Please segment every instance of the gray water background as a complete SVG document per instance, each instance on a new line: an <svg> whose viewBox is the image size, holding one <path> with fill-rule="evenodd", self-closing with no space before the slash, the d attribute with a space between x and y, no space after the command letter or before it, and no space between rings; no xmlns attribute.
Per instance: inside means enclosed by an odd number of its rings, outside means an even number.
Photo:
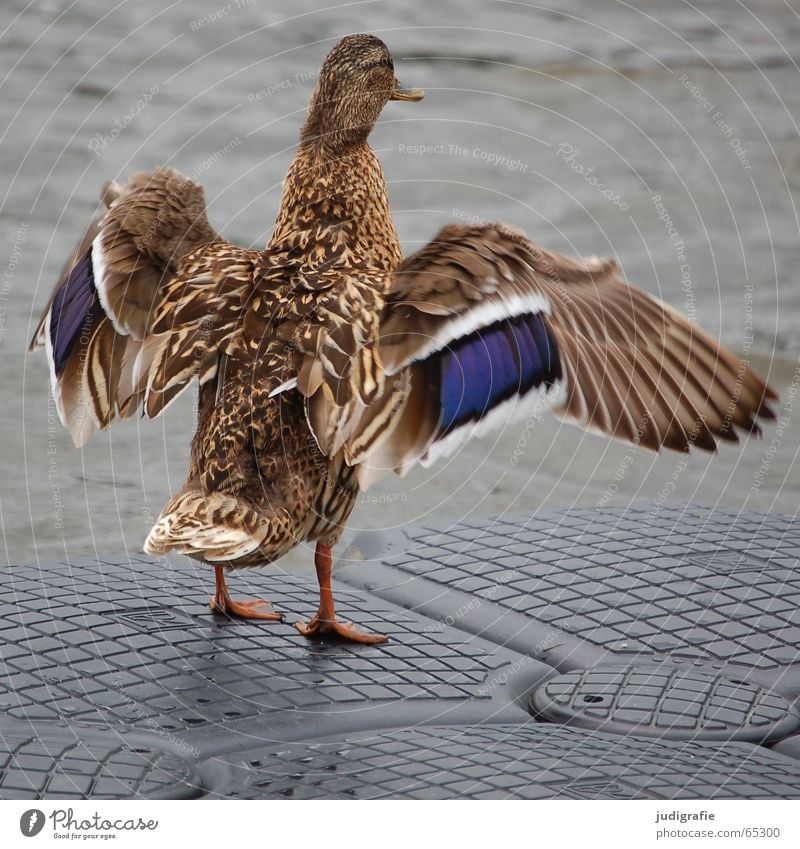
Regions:
<svg viewBox="0 0 800 849"><path fill-rule="evenodd" d="M449 220L501 219L522 227L540 244L568 253L615 255L630 280L673 303L756 365L781 392L782 424L717 455L653 455L585 433L552 419L509 427L492 439L473 442L449 462L384 482L363 495L351 521L350 535L365 527L395 527L420 518L482 516L584 505L660 504L676 499L795 514L798 504L800 289L797 283L800 83L800 4L777 0L689 2L470 2L302 4L279 2L68 2L3 0L0 9L0 229L0 385L3 398L0 507L5 556L9 562L139 549L164 500L184 482L193 418L192 397L183 398L160 419L125 422L78 451L54 416L44 357L24 354L29 335L65 258L93 210L103 181L167 163L205 184L212 224L242 245L263 246L274 220L281 185L321 60L343 34L365 30L383 37L394 53L398 78L428 91L423 103L389 103L371 140L383 162L398 230L406 250L415 250ZM311 553L302 546L281 563L288 568L307 566Z"/></svg>

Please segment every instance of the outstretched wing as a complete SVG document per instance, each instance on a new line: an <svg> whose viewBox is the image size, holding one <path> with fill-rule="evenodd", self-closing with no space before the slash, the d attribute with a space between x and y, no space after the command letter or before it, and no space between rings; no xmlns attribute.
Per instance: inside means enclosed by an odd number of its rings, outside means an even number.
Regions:
<svg viewBox="0 0 800 849"><path fill-rule="evenodd" d="M78 446L87 442L95 427L108 428L116 418L129 417L143 404L146 415L155 416L196 377L203 382L215 377L219 355L235 334L244 303L252 285L254 265L259 254L230 244L218 236L206 219L203 188L171 168L158 168L152 172L134 174L126 184L108 183L101 196L108 209L91 223L59 280L31 341L30 350L45 346L50 366L52 387L59 415Z"/></svg>
<svg viewBox="0 0 800 849"><path fill-rule="evenodd" d="M426 464L451 452L467 439L506 424L515 415L529 416L542 406L586 428L652 448L716 450L717 439L737 441L736 429L757 430L756 416L775 417L765 402L777 396L742 361L671 307L624 282L614 260L576 260L537 248L522 232L499 224L480 226L449 225L427 246L403 262L396 272L380 322L379 355L386 387L402 378L408 389L399 410L395 398L381 396L357 411L358 424L348 414L348 430L343 439L348 461L359 466L359 480L364 487L390 469L402 473L417 461Z"/></svg>

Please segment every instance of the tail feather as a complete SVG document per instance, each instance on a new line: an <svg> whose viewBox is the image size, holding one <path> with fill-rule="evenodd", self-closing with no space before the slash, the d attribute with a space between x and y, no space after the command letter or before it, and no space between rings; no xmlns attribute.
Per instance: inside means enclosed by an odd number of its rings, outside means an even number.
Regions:
<svg viewBox="0 0 800 849"><path fill-rule="evenodd" d="M271 529L271 523L243 499L230 495L216 492L204 493L197 485L187 485L168 502L144 543L144 551L149 554L162 554L172 551L183 553L204 561L213 562L235 561L258 552ZM271 558L264 556L265 563Z"/></svg>

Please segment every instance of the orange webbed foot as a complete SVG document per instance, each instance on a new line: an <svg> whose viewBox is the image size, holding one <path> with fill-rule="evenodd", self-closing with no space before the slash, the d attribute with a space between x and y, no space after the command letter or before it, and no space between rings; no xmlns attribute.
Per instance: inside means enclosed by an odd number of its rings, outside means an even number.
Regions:
<svg viewBox="0 0 800 849"><path fill-rule="evenodd" d="M270 621L284 621L284 615L275 612L270 602L264 599L258 599L246 601L238 601L231 598L225 580L224 570L222 566L215 566L216 584L216 593L210 600L210 607L212 611L236 618Z"/></svg>
<svg viewBox="0 0 800 849"><path fill-rule="evenodd" d="M285 617L280 613L275 612L270 602L264 599L258 599L246 601L237 601L230 598L219 599L216 595L210 599L210 608L215 612L235 618L249 619L267 621L283 621Z"/></svg>
<svg viewBox="0 0 800 849"><path fill-rule="evenodd" d="M315 564L320 590L320 601L318 612L308 624L301 622L295 623L295 628L304 636L310 638L331 638L363 644L373 645L387 642L389 638L385 635L365 633L357 629L352 622L339 622L336 617L333 595L331 587L332 554L329 546L317 543L315 555Z"/></svg>
<svg viewBox="0 0 800 849"><path fill-rule="evenodd" d="M368 633L358 630L352 622L340 622L336 620L324 620L316 615L308 624L301 622L295 623L295 628L304 636L310 638L322 638L331 637L362 644L374 645L387 642L389 638L385 635Z"/></svg>

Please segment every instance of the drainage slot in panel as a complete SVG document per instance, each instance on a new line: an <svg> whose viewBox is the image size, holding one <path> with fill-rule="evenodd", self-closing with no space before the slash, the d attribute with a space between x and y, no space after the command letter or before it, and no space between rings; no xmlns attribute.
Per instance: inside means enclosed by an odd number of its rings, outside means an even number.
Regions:
<svg viewBox="0 0 800 849"><path fill-rule="evenodd" d="M686 740L739 740L761 743L776 742L800 730L800 717L783 697L752 682L729 679L713 672L656 665L630 666L616 665L566 673L550 679L535 691L528 707L536 717L550 722L616 733Z"/></svg>

